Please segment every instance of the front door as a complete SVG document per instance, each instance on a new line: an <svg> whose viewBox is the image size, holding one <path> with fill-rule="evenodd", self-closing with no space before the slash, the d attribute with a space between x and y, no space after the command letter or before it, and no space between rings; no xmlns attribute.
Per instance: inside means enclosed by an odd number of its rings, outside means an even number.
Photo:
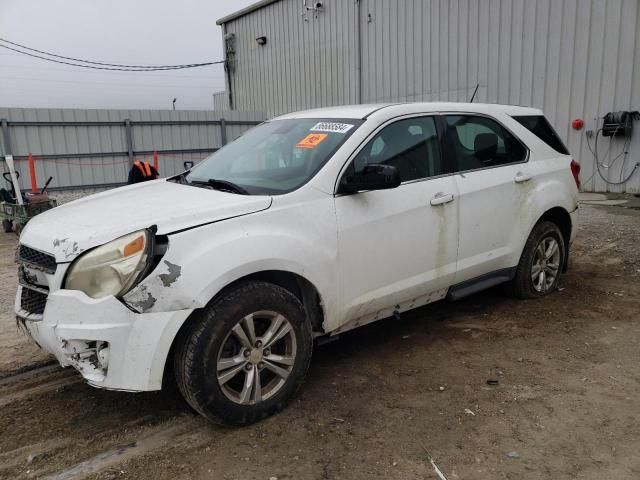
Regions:
<svg viewBox="0 0 640 480"><path fill-rule="evenodd" d="M403 184L394 189L362 192L354 194L336 196L335 203L338 226L338 255L344 310L341 317L346 321L371 317L378 318L396 310L403 311L442 297L453 280L456 268L458 227L455 180L448 175L442 159L439 134L434 116L416 116L393 121L379 130L354 157L346 171L358 171L368 164L384 164L396 166Z"/></svg>

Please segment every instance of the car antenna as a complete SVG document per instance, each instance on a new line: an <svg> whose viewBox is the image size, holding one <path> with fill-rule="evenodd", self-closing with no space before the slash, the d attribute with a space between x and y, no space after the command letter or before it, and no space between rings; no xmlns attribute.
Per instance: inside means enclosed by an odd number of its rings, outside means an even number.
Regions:
<svg viewBox="0 0 640 480"><path fill-rule="evenodd" d="M473 103L475 97L479 87L479 82L476 86L471 98L469 102L469 103Z"/></svg>

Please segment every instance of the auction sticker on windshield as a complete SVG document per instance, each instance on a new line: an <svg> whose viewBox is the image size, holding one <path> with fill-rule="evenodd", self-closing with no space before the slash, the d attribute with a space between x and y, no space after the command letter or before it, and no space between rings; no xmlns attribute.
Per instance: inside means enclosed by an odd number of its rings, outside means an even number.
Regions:
<svg viewBox="0 0 640 480"><path fill-rule="evenodd" d="M316 147L329 135L327 134L321 134L311 133L297 143L296 147L301 148L312 149Z"/></svg>
<svg viewBox="0 0 640 480"><path fill-rule="evenodd" d="M354 125L345 123L329 122L319 122L310 129L312 131L321 131L335 133L340 133L344 134L354 127Z"/></svg>

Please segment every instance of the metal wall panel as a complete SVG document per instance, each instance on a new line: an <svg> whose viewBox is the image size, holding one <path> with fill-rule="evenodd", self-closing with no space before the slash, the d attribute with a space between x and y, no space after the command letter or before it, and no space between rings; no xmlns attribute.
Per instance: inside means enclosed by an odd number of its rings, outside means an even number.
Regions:
<svg viewBox="0 0 640 480"><path fill-rule="evenodd" d="M134 159L153 161L153 151L159 151L159 169L161 176L174 175L184 170L184 161L198 161L222 146L222 139L220 119L230 122L244 122L240 124L226 124L225 128L227 141L231 141L256 124L264 120L264 114L259 113L232 111L93 110L53 109L0 109L0 119L6 120L10 146L5 145L4 135L0 135L2 139L0 155L14 154L22 188L30 187L27 154L32 153L35 159L37 183L41 187L49 176L53 176L52 188L80 188L90 186L118 184L125 182L130 167L125 120L131 121L131 134Z"/></svg>
<svg viewBox="0 0 640 480"><path fill-rule="evenodd" d="M391 101L468 101L476 85L480 84L476 101L541 107L582 166L583 188L589 191L640 192L640 167L625 185L607 184L595 171L593 138L587 143L586 130L598 130L603 115L609 111L640 110L640 1L629 0L325 0L321 12L304 15L301 0L281 0L226 23L226 31L235 35L235 64L230 78L236 109L264 111L271 115L295 110L331 105ZM622 139L600 139L599 147L605 179L615 182L629 174L640 159L640 122L636 122L636 132L627 147ZM587 126L581 131L572 130L570 125L573 118L584 118ZM259 46L254 39L263 35L267 37L267 45ZM361 54L361 76L358 70L359 50Z"/></svg>
<svg viewBox="0 0 640 480"><path fill-rule="evenodd" d="M229 110L227 95L226 91L220 91L213 94L213 99L214 111L222 111Z"/></svg>
<svg viewBox="0 0 640 480"><path fill-rule="evenodd" d="M284 0L267 6L226 25L227 34L234 34L236 62L232 65L232 92L235 99L234 108L239 110L281 112L298 110L311 106L321 106L356 102L355 89L357 77L353 68L356 52L348 46L356 44L357 25L351 1L343 3L351 8L343 8L334 2L324 2L330 5L316 15L312 12L302 16L302 2L298 0ZM256 37L266 36L267 42L263 47L256 42Z"/></svg>

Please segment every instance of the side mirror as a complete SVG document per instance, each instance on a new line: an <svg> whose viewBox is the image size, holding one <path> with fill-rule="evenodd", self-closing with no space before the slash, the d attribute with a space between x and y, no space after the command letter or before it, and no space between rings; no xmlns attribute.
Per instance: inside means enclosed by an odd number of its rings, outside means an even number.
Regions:
<svg viewBox="0 0 640 480"><path fill-rule="evenodd" d="M356 193L360 191L390 189L398 187L401 183L400 175L395 167L390 165L376 164L370 164L365 166L362 172L354 173L347 172L342 178L340 186L339 193Z"/></svg>

